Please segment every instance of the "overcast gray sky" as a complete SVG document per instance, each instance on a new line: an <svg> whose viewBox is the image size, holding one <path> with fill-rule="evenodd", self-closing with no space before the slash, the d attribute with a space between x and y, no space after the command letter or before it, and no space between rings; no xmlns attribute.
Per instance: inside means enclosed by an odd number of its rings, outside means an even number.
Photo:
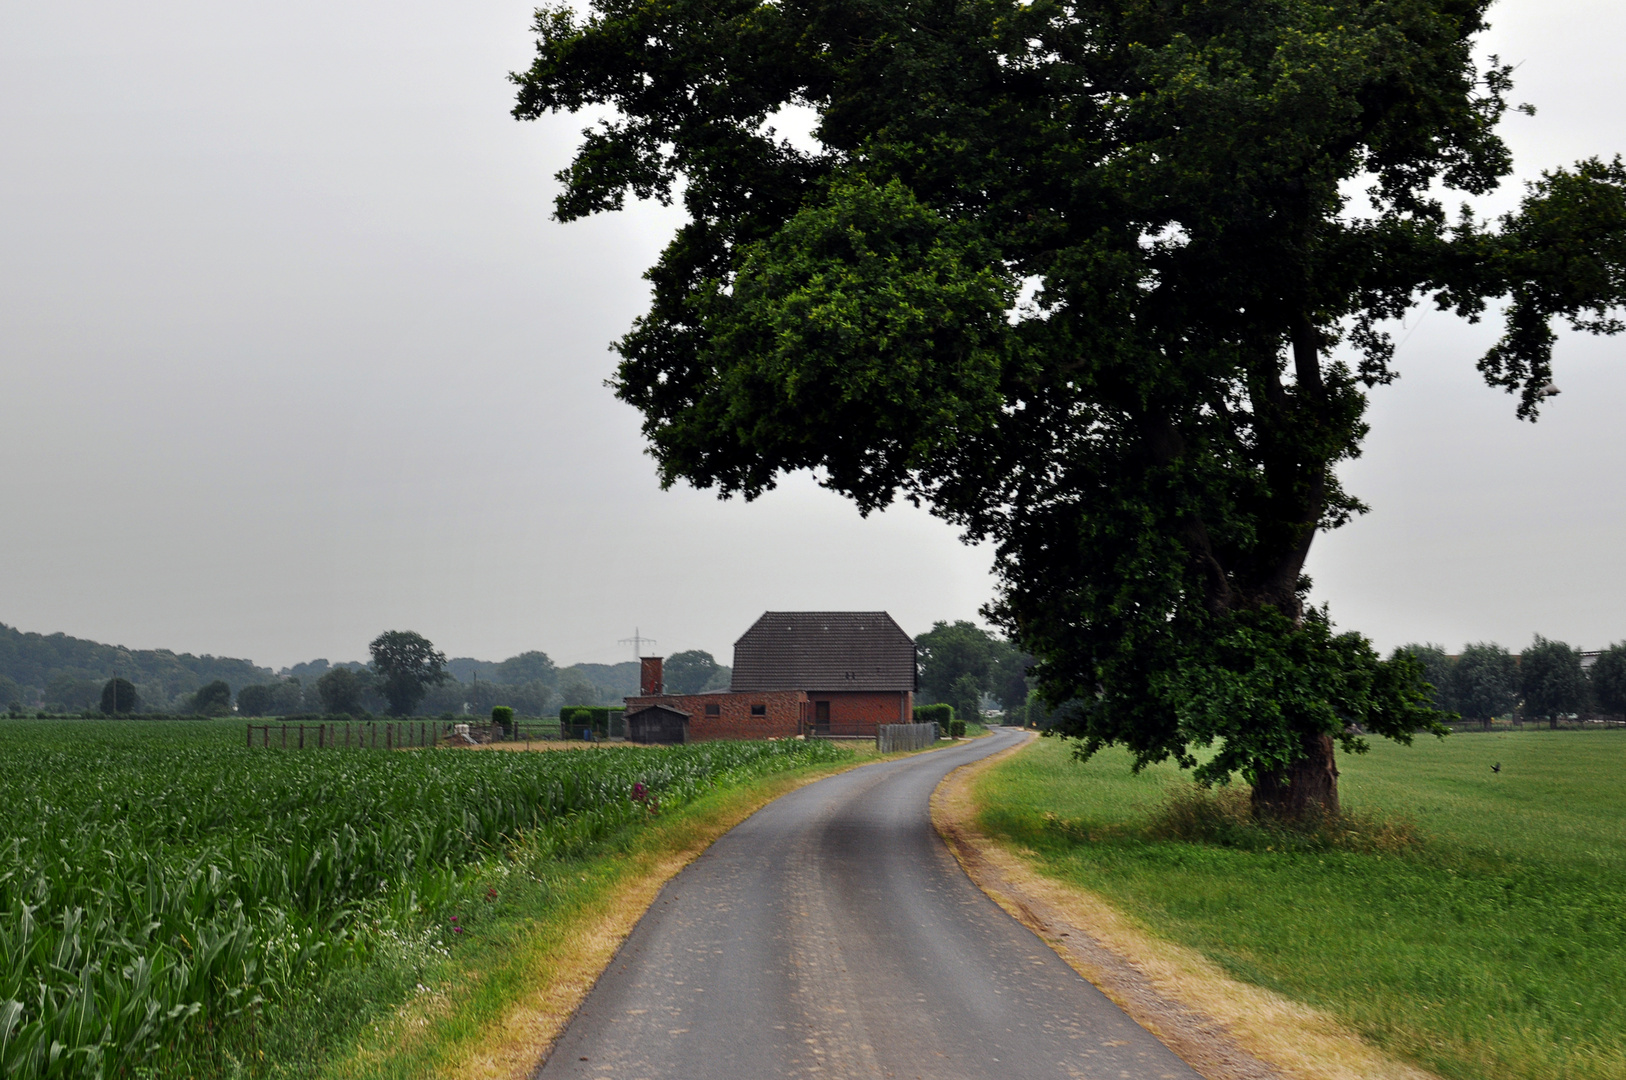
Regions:
<svg viewBox="0 0 1626 1080"><path fill-rule="evenodd" d="M753 505L658 488L632 413L602 386L614 359L605 349L646 303L641 276L677 219L657 206L563 226L549 220L554 172L568 161L581 119L515 124L505 72L529 63L529 4L520 0L290 0L277 4L59 2L0 6L0 573L0 622L130 645L244 656L276 667L315 657L358 658L381 629L415 628L452 654L497 658L540 647L562 662L631 658L617 642L639 628L664 652L698 646L727 659L732 641L762 609L885 608L916 633L938 618L970 617L991 593L990 558L920 512L900 507L870 520L801 479ZM1375 393L1367 451L1346 479L1375 512L1317 545L1310 568L1337 621L1379 642L1499 640L1517 649L1537 631L1591 649L1625 636L1626 341L1565 337L1558 352L1559 396L1535 427L1513 419L1513 400L1480 384L1471 364L1495 333L1437 313L1407 322L1398 384ZM1626 152L1625 5L1615 0L1502 0L1487 47L1519 65L1516 96L1541 110L1505 124L1523 176L1587 155Z"/></svg>

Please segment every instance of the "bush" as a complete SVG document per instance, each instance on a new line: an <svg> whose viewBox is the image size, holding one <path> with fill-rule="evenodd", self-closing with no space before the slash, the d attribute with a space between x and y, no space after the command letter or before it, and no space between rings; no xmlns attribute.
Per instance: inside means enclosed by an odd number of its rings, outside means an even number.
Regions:
<svg viewBox="0 0 1626 1080"><path fill-rule="evenodd" d="M966 721L956 719L950 722L949 729L950 736L954 738L961 738L965 736L966 732Z"/></svg>
<svg viewBox="0 0 1626 1080"><path fill-rule="evenodd" d="M947 704L917 705L914 710L914 723L930 723L934 722L938 724L940 732L947 733L955 715L954 707Z"/></svg>
<svg viewBox="0 0 1626 1080"><path fill-rule="evenodd" d="M508 706L494 706L491 715L493 724L501 727L505 735L511 736L513 732L515 710Z"/></svg>

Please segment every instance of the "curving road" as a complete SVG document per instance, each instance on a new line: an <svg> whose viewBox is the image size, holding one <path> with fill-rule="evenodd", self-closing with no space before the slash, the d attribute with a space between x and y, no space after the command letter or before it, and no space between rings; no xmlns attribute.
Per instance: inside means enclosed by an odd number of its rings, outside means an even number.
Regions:
<svg viewBox="0 0 1626 1080"><path fill-rule="evenodd" d="M931 792L952 769L1011 745L1020 735L1003 732L956 747L863 767L809 785L776 800L725 835L668 884L633 931L535 1076L544 1080L768 1080L772 1078L1089 1078L1093 1080L1195 1080L1198 1075L982 893L967 877L934 832L928 812Z"/></svg>

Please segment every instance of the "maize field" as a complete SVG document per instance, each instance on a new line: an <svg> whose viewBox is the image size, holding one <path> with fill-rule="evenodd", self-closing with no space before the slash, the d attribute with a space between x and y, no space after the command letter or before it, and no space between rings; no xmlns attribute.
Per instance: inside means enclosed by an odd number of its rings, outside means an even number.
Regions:
<svg viewBox="0 0 1626 1080"><path fill-rule="evenodd" d="M0 720L0 1066L2 1077L132 1077L164 1050L300 994L337 966L365 961L378 929L437 909L480 862L522 842L530 858L567 859L648 816L651 801L673 808L710 789L840 756L845 752L819 741L747 742L537 753L418 750L384 754L334 749L303 753L245 749L236 723Z"/></svg>

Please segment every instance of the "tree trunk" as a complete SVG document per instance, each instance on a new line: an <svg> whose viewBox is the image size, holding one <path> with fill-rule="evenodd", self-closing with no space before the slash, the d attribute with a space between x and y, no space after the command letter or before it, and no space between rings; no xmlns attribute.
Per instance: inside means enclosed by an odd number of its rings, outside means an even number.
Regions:
<svg viewBox="0 0 1626 1080"><path fill-rule="evenodd" d="M1558 730L1559 724L1559 719L1556 713L1549 716L1549 724L1550 730Z"/></svg>
<svg viewBox="0 0 1626 1080"><path fill-rule="evenodd" d="M1312 812L1336 815L1339 811L1335 746L1331 734L1305 735L1301 744L1301 757L1288 768L1256 776L1252 794L1252 805L1256 816L1267 816L1288 820L1300 819Z"/></svg>

